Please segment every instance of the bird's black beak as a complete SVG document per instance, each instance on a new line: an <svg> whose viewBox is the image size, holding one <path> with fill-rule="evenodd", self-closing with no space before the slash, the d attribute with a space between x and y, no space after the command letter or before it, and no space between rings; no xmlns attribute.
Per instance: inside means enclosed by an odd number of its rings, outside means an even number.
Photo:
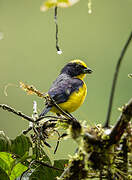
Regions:
<svg viewBox="0 0 132 180"><path fill-rule="evenodd" d="M90 74L94 71L89 68L85 68L87 69L83 69L83 73L86 74Z"/></svg>

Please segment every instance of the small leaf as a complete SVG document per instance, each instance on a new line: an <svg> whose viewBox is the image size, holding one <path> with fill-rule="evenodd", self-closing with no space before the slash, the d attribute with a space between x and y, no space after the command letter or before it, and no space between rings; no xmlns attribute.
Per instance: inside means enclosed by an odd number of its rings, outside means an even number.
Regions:
<svg viewBox="0 0 132 180"><path fill-rule="evenodd" d="M45 2L44 3L41 7L40 10L42 11L46 11L54 7L59 7L64 8L69 7L77 3L79 0L48 0Z"/></svg>
<svg viewBox="0 0 132 180"><path fill-rule="evenodd" d="M8 137L7 137L3 131L0 131L0 152L3 152L1 151L6 152L4 151L9 152L10 152L11 146L11 142Z"/></svg>
<svg viewBox="0 0 132 180"><path fill-rule="evenodd" d="M6 172L0 167L0 178L3 178L0 180L10 180Z"/></svg>
<svg viewBox="0 0 132 180"><path fill-rule="evenodd" d="M15 139L11 141L12 143L11 148L11 152L15 154L20 156L24 156L24 154L28 151L29 153L29 148L32 147L32 144L29 138L30 137L27 137L22 134L22 135L16 137Z"/></svg>

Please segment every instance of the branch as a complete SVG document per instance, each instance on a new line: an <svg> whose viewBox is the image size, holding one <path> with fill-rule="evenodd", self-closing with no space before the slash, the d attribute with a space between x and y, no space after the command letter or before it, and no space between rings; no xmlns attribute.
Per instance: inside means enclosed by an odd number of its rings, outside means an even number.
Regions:
<svg viewBox="0 0 132 180"><path fill-rule="evenodd" d="M113 144L116 144L120 139L126 129L126 128L128 125L128 124L132 117L132 98L125 107L124 105L124 107L122 113L119 118L116 124L112 130L109 136L110 137L108 145L109 146Z"/></svg>
<svg viewBox="0 0 132 180"><path fill-rule="evenodd" d="M53 121L61 120L65 121L63 120L67 121L69 119L61 117L57 116L59 117L55 116L51 116L49 115L47 116L42 116L35 121L36 123L44 119L50 118L54 118L51 120L50 119L47 121Z"/></svg>
<svg viewBox="0 0 132 180"><path fill-rule="evenodd" d="M34 123L34 120L30 117L26 115L19 111L17 111L11 107L9 107L9 106L4 104L0 104L0 108L2 108L2 109L15 114L18 116L19 116L29 121Z"/></svg>
<svg viewBox="0 0 132 180"><path fill-rule="evenodd" d="M110 118L112 107L113 101L115 90L117 80L119 71L120 69L121 63L125 54L130 43L132 39L132 31L124 47L121 52L120 56L117 62L115 73L113 79L113 81L110 95L109 104L107 116L106 121L104 127L106 127L104 128L109 127Z"/></svg>

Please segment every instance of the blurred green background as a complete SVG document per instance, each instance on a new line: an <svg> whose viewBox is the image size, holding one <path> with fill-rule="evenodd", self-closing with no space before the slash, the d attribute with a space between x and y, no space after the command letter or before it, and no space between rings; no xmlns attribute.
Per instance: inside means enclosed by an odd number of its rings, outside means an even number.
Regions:
<svg viewBox="0 0 132 180"><path fill-rule="evenodd" d="M28 115L32 114L33 99L37 101L39 111L41 111L44 106L43 100L38 98L37 96L29 96L23 91L21 89L14 86L9 86L7 90L8 96L4 96L4 87L9 83L19 86L19 81L22 81L30 85L34 85L39 90L46 92L62 67L70 60L78 58L84 60L90 68L94 70L93 74L86 77L85 81L88 87L88 94L85 103L73 114L80 120L85 120L88 124L93 125L96 123L104 123L106 116L113 75L116 63L122 49L132 29L132 0L104 0L100 1L96 0L92 0L92 14L88 14L87 1L81 1L72 7L58 10L59 38L59 43L63 53L62 55L57 55L55 47L55 26L53 17L55 12L52 9L44 13L40 12L40 7L43 1L41 0L0 0L0 83L0 103L8 104L16 109L21 111ZM111 120L111 125L115 122L120 113L118 109L132 97L132 80L127 77L128 73L132 73L132 42L124 58L119 76L114 102ZM9 113L2 110L0 110L0 130L3 130L9 137L13 138L28 127L28 122ZM55 158L61 158L66 157L74 152L76 146L74 142L69 140L61 143Z"/></svg>

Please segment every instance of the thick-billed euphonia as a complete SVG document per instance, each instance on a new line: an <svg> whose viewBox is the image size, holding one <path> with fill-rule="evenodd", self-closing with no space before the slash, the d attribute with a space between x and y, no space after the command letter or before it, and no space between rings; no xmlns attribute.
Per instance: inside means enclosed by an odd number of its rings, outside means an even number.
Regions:
<svg viewBox="0 0 132 180"><path fill-rule="evenodd" d="M73 60L71 61L63 67L59 75L55 81L53 83L48 92L48 94L59 106L61 108L66 112L70 113L73 112L82 105L85 99L87 92L87 87L84 81L83 80L86 75L87 74L91 74L92 72L93 71L89 68L87 66L83 61L76 59L78 60ZM46 104L45 108L44 109L40 115L40 117L45 115L48 111L54 112L58 114L60 113L58 109L54 106L50 104Z"/></svg>

